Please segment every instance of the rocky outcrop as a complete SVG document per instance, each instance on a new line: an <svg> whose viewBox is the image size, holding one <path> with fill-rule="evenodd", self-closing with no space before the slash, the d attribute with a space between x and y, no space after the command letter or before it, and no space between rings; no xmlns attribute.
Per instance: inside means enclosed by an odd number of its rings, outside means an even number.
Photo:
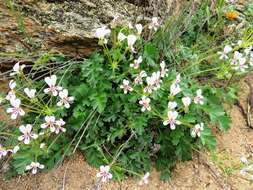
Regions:
<svg viewBox="0 0 253 190"><path fill-rule="evenodd" d="M170 7L174 10L178 1L164 0L46 0L9 0L0 2L0 43L1 59L8 57L19 57L28 59L39 54L36 52L46 51L57 52L72 56L84 57L90 54L93 50L97 48L97 41L94 37L94 33L95 29L103 25L111 25L116 22L120 24L126 24L130 22L145 22L153 16L158 16L164 18L171 14Z"/></svg>

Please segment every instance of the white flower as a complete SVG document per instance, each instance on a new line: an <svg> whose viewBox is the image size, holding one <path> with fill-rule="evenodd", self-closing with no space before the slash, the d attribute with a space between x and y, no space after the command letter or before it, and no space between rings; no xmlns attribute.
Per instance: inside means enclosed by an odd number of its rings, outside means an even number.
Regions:
<svg viewBox="0 0 253 190"><path fill-rule="evenodd" d="M12 151L13 154L14 152L14 154L18 152L20 148L18 145L14 147Z"/></svg>
<svg viewBox="0 0 253 190"><path fill-rule="evenodd" d="M181 92L181 88L180 88L179 84L175 83L172 83L171 87L170 85L170 95L173 96L174 96Z"/></svg>
<svg viewBox="0 0 253 190"><path fill-rule="evenodd" d="M45 122L46 123L41 124L41 128L44 129L49 128L51 132L55 132L56 128L56 120L54 116L47 116L44 118Z"/></svg>
<svg viewBox="0 0 253 190"><path fill-rule="evenodd" d="M16 97L14 89L16 86L16 82L13 80L12 79L9 83L9 88L11 89L8 93L5 99L10 101L11 99L15 99Z"/></svg>
<svg viewBox="0 0 253 190"><path fill-rule="evenodd" d="M242 175L246 175L247 174L247 170L246 172L244 168L240 170L240 174Z"/></svg>
<svg viewBox="0 0 253 190"><path fill-rule="evenodd" d="M0 145L0 159L5 156L6 156L8 152L7 151L7 150L3 148L1 144Z"/></svg>
<svg viewBox="0 0 253 190"><path fill-rule="evenodd" d="M118 37L118 39L120 42L125 40L127 37L128 36L126 36L121 32L119 32Z"/></svg>
<svg viewBox="0 0 253 190"><path fill-rule="evenodd" d="M13 80L12 79L9 83L9 87L11 90L15 90L14 89L16 86L16 82Z"/></svg>
<svg viewBox="0 0 253 190"><path fill-rule="evenodd" d="M181 88L180 88L179 84L181 81L181 76L179 73L176 77L175 81L174 81L170 87L170 95L173 96L174 96L181 92Z"/></svg>
<svg viewBox="0 0 253 190"><path fill-rule="evenodd" d="M45 143L41 143L40 145L40 149L43 149L44 148L46 144Z"/></svg>
<svg viewBox="0 0 253 190"><path fill-rule="evenodd" d="M231 61L231 65L235 65L239 63L238 62L242 57L243 59L243 54L237 51L235 51L234 54L233 59Z"/></svg>
<svg viewBox="0 0 253 190"><path fill-rule="evenodd" d="M248 67L249 66L245 64L246 62L246 58L242 57L244 58L240 58L238 61L237 65L235 65L234 69L241 72L245 72L245 71Z"/></svg>
<svg viewBox="0 0 253 190"><path fill-rule="evenodd" d="M147 77L146 80L147 85L144 89L144 92L147 93L152 93L153 90L156 90L160 88L160 83L162 82L161 79L160 71L156 71L158 72L153 72L151 77Z"/></svg>
<svg viewBox="0 0 253 190"><path fill-rule="evenodd" d="M243 54L238 51L235 51L234 54L234 59L237 60L238 60L243 57Z"/></svg>
<svg viewBox="0 0 253 190"><path fill-rule="evenodd" d="M240 159L240 161L244 164L248 164L248 159L244 156L243 155Z"/></svg>
<svg viewBox="0 0 253 190"><path fill-rule="evenodd" d="M138 59L136 59L134 60L134 64L130 64L130 67L133 67L134 69L138 69L143 60L141 55L140 57L139 55Z"/></svg>
<svg viewBox="0 0 253 190"><path fill-rule="evenodd" d="M181 122L177 120L178 114L176 111L168 111L167 115L167 119L163 122L163 125L170 125L171 130L175 130L176 126L176 125L180 125L181 123Z"/></svg>
<svg viewBox="0 0 253 190"><path fill-rule="evenodd" d="M52 96L56 96L58 95L58 91L62 90L62 87L58 86L56 86L56 83L57 79L56 75L51 75L53 76L47 77L45 78L45 82L48 84L49 88L44 89L44 93L48 93L50 92L54 95Z"/></svg>
<svg viewBox="0 0 253 190"><path fill-rule="evenodd" d="M14 91L12 90L10 91L9 91L5 99L9 101L12 99L16 99L16 96Z"/></svg>
<svg viewBox="0 0 253 190"><path fill-rule="evenodd" d="M150 23L148 28L150 29L154 29L156 32L157 30L160 25L158 21L158 18L157 17L153 17L151 21L151 23Z"/></svg>
<svg viewBox="0 0 253 190"><path fill-rule="evenodd" d="M124 90L124 94L127 94L128 92L129 90L129 92L133 91L133 88L129 85L129 81L125 79L123 81L123 85L120 86L120 88Z"/></svg>
<svg viewBox="0 0 253 190"><path fill-rule="evenodd" d="M33 89L25 88L24 91L29 98L33 99L35 97L36 89Z"/></svg>
<svg viewBox="0 0 253 190"><path fill-rule="evenodd" d="M161 70L161 76L162 78L168 76L167 71L168 73L168 68L167 70L166 65L164 61L163 60L160 64Z"/></svg>
<svg viewBox="0 0 253 190"><path fill-rule="evenodd" d="M218 58L223 59L225 60L229 58L228 57L227 54L233 50L231 46L227 45L224 47L224 48L223 52L219 52L217 53L221 56Z"/></svg>
<svg viewBox="0 0 253 190"><path fill-rule="evenodd" d="M100 166L100 173L99 171L96 175L98 179L99 178L102 180L100 181L104 183L106 182L110 180L110 178L111 180L113 176L112 175L109 171L110 171L110 166L106 165L108 166L102 166L104 165Z"/></svg>
<svg viewBox="0 0 253 190"><path fill-rule="evenodd" d="M198 137L200 137L201 133L202 130L203 132L204 128L204 124L202 123L198 124L197 123L191 131L191 135L193 138Z"/></svg>
<svg viewBox="0 0 253 190"><path fill-rule="evenodd" d="M128 46L132 52L135 52L134 47L133 47L137 39L138 38L134 35L128 35L127 38Z"/></svg>
<svg viewBox="0 0 253 190"><path fill-rule="evenodd" d="M140 181L139 184L140 185L148 184L148 179L150 175L150 173L148 172L146 173L145 174Z"/></svg>
<svg viewBox="0 0 253 190"><path fill-rule="evenodd" d="M38 135L32 132L32 125L28 124L26 125L21 125L19 128L20 132L24 135L19 136L18 139L19 141L23 141L25 145L26 144L29 144L31 139L37 139L38 137Z"/></svg>
<svg viewBox="0 0 253 190"><path fill-rule="evenodd" d="M10 102L13 107L11 108L7 108L6 112L9 113L11 113L11 119L14 120L19 116L17 115L24 116L25 114L25 113L23 109L21 108L20 107L21 102L20 99L10 99Z"/></svg>
<svg viewBox="0 0 253 190"><path fill-rule="evenodd" d="M183 96L182 101L185 107L189 107L191 103L191 98L189 97L184 97Z"/></svg>
<svg viewBox="0 0 253 190"><path fill-rule="evenodd" d="M18 75L22 73L22 72L25 67L25 65L22 65L20 66L19 62L15 64L13 68L13 71L15 72L10 73L10 76Z"/></svg>
<svg viewBox="0 0 253 190"><path fill-rule="evenodd" d="M175 102L168 102L168 109L171 110L175 109L177 107L177 103Z"/></svg>
<svg viewBox="0 0 253 190"><path fill-rule="evenodd" d="M61 99L57 104L57 106L61 106L64 105L64 107L68 109L69 107L70 109L70 103L74 101L74 97L70 96L72 97L68 97L68 91L69 90L65 89L64 90L59 92L59 96Z"/></svg>
<svg viewBox="0 0 253 190"><path fill-rule="evenodd" d="M202 90L200 89L199 88L196 92L197 95L194 97L194 103L197 104L203 105L204 103L204 98L202 94Z"/></svg>
<svg viewBox="0 0 253 190"><path fill-rule="evenodd" d="M59 121L58 119L55 123L56 125L55 129L55 133L58 134L61 132L66 132L66 129L61 126L65 125L65 123L61 118Z"/></svg>
<svg viewBox="0 0 253 190"><path fill-rule="evenodd" d="M44 169L44 165L39 163L40 162L31 162L31 164L26 166L26 171L31 170L32 170L32 174L36 174L39 168L40 169Z"/></svg>
<svg viewBox="0 0 253 190"><path fill-rule="evenodd" d="M138 34L140 35L142 32L143 28L142 24L136 24L135 27L137 31Z"/></svg>
<svg viewBox="0 0 253 190"><path fill-rule="evenodd" d="M152 93L152 92L154 88L154 82L152 77L147 77L146 80L147 85L144 89L144 92L147 93Z"/></svg>
<svg viewBox="0 0 253 190"><path fill-rule="evenodd" d="M160 78L160 71L159 71L152 73L152 77L151 75L153 86L154 86L154 90L156 90L160 88L160 83L162 82Z"/></svg>
<svg viewBox="0 0 253 190"><path fill-rule="evenodd" d="M150 98L149 98L145 96L144 97L143 95L142 100L139 101L139 104L143 106L141 110L143 112L147 110L148 111L152 110L151 109L150 104L150 100L151 102Z"/></svg>
<svg viewBox="0 0 253 190"><path fill-rule="evenodd" d="M137 84L143 84L143 82L142 78L147 77L147 76L146 72L142 70L136 77L134 80L134 83Z"/></svg>
<svg viewBox="0 0 253 190"><path fill-rule="evenodd" d="M103 39L111 33L111 30L109 29L105 26L102 27L97 29L95 33L95 36L100 39Z"/></svg>

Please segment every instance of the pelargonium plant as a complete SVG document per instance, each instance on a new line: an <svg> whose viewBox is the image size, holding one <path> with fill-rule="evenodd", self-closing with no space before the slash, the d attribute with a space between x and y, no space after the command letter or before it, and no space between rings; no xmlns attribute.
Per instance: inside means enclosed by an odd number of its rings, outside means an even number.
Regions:
<svg viewBox="0 0 253 190"><path fill-rule="evenodd" d="M16 125L2 134L12 137L0 146L0 157L13 156L13 167L19 174L30 170L34 175L39 170L43 170L51 168L55 165L67 154L70 149L81 151L89 163L101 169L96 175L98 183L105 183L112 179L121 179L127 175L139 176L141 185L147 184L152 164L160 171L162 179L169 179L171 170L177 162L191 159L193 150L205 147L213 149L216 143L213 131L217 128L224 132L229 129L230 119L223 107L225 90L222 88L193 76L197 73L188 73L189 68L198 69L198 73L202 73L199 64L205 61L206 57L196 61L198 52L188 60L189 65L183 66L174 62L169 54L174 54L174 61L185 52L169 52L168 48L163 48L167 43L161 43L162 35L167 35L166 28L156 16L147 25L139 24L124 26L104 26L94 31L101 49L91 55L88 59L84 59L77 64L70 63L68 67L50 73L42 80L35 80L24 73L25 65L18 63L14 66L9 84L9 91L4 99L0 99L2 105L6 110L12 120L17 120ZM222 52L216 52L211 57L218 68L209 68L209 71L220 71L224 66L230 77L235 72L245 72L252 64L252 51L248 44L226 46ZM229 77L221 77L224 83L229 84ZM196 35L189 32L191 38ZM214 66L205 64L209 67Z"/></svg>
<svg viewBox="0 0 253 190"><path fill-rule="evenodd" d="M102 50L92 55L88 60L84 60L82 64L75 65L65 73L63 84L69 88L75 98L74 104L66 113L66 122L70 124L76 133L80 149L84 154L88 162L100 168L100 172L97 174L98 180L105 182L112 178L121 179L125 174L139 176L141 179L140 184L147 184L151 163L155 162L157 169L161 171L164 179L168 177L171 169L178 160L187 160L191 158L192 150L204 146L211 149L215 147L215 141L210 124L217 125L224 131L228 129L230 120L223 108L221 99L215 92L219 90L206 85L201 85L197 80L181 74L179 70L167 60L159 58L159 49L154 42L146 42L142 35L144 30L158 31L158 20L152 19L154 23L143 26L139 23L134 26L122 26L109 29L108 27L104 26L96 31Z"/></svg>

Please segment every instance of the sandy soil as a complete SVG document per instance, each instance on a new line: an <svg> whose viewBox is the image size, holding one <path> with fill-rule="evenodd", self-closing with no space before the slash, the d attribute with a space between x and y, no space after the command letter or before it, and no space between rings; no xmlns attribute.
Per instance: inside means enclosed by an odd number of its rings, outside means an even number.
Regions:
<svg viewBox="0 0 253 190"><path fill-rule="evenodd" d="M239 173L242 166L239 158L244 155L253 155L253 130L246 127L245 121L237 106L233 106L230 110L232 121L231 130L225 134L217 134L218 144L217 150L212 153L203 151L195 154L193 160L186 162L177 164L170 182L164 183L159 180L159 173L154 170L151 173L149 184L145 186L138 186L138 179L129 178L121 182L111 182L103 186L102 189L109 190L137 190L141 189L146 190L223 190L227 189L236 190L252 190L253 186L250 182L247 177ZM77 154L67 161L60 167L47 173L41 173L35 176L28 175L20 176L9 181L5 181L0 177L0 190L82 190L91 189L94 185L96 181L95 176L98 170L88 165L81 154ZM242 86L243 92L240 96L240 101L243 106L246 107L246 101L249 89L245 82L242 82ZM253 76L249 76L249 79L253 85Z"/></svg>

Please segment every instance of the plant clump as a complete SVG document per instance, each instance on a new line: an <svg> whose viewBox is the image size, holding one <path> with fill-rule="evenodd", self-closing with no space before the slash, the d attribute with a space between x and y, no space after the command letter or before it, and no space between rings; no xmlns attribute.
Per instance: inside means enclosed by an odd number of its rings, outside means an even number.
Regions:
<svg viewBox="0 0 253 190"><path fill-rule="evenodd" d="M253 67L252 58L253 30L247 24L227 40L221 42L220 35L225 24L236 21L219 16L226 4L217 4L217 12L211 14L209 3L204 3L195 14L187 12L178 18L164 22L155 17L146 25L140 23L110 27L104 26L94 31L102 50L93 53L89 58L76 61L70 60L60 55L52 55L49 59L60 64L50 71L46 65L37 65L31 66L29 74L25 72L26 65L16 63L11 73L10 90L5 97L0 99L2 105L13 120L18 120L19 126L4 127L0 134L10 136L0 147L0 158L12 156L12 170L20 174L30 170L34 174L41 170L49 169L60 163L68 155L75 153L77 149L82 152L89 163L101 169L97 174L97 183L105 183L112 179L122 179L127 175L139 176L141 185L147 184L152 164L161 172L161 178L165 180L169 179L172 170L177 161L191 160L193 151L206 147L210 150L215 149L216 141L213 131L228 131L230 124L230 118L223 107L224 103L232 103L237 98L234 83L251 71ZM201 26L198 22L204 17L208 17ZM173 27L180 31L175 31L170 27L174 24L179 24ZM43 74L42 78L36 78L37 74ZM189 21L185 14L192 17Z"/></svg>

